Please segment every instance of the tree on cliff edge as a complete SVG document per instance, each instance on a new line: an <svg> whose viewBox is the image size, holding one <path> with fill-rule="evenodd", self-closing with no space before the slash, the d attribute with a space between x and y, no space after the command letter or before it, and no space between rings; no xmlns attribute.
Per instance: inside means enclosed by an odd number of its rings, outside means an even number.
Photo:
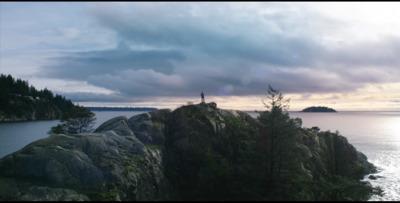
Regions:
<svg viewBox="0 0 400 203"><path fill-rule="evenodd" d="M61 134L62 133L75 134L87 132L91 132L93 129L94 121L96 120L95 115L94 113L87 109L83 107L78 106L72 108L68 111L64 113L61 119L61 123L56 126L52 127L49 133Z"/></svg>
<svg viewBox="0 0 400 203"><path fill-rule="evenodd" d="M259 118L261 122L265 125L266 129L266 133L269 138L270 142L269 155L267 151L266 155L269 159L269 173L268 175L271 182L273 182L275 175L279 175L281 168L282 147L282 143L277 143L281 141L280 138L286 134L285 129L289 129L287 127L288 122L290 119L286 111L289 107L290 99L285 99L280 91L273 89L269 84L269 88L267 94L267 102L263 100L262 101L267 110L261 114Z"/></svg>

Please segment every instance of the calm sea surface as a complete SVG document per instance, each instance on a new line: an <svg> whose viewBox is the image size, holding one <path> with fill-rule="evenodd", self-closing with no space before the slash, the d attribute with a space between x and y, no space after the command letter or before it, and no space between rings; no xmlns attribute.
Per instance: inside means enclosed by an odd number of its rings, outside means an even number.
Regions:
<svg viewBox="0 0 400 203"><path fill-rule="evenodd" d="M350 112L328 113L309 113L289 112L291 117L298 117L302 119L303 123L303 127L310 127L317 126L322 130L339 131L341 135L345 136L348 140L357 150L362 152L367 156L369 161L378 167L379 171L378 175L383 177L376 180L369 180L373 185L382 187L385 193L384 197L374 196L370 200L381 201L391 201L400 200L400 112ZM0 123L0 158L19 150L28 144L39 139L45 138L49 136L47 133L51 127L57 125L59 121L33 121L29 122ZM117 116L126 116L127 118L145 112L129 111L94 111L97 119L94 129L104 122ZM258 115L255 113L250 113L254 117Z"/></svg>

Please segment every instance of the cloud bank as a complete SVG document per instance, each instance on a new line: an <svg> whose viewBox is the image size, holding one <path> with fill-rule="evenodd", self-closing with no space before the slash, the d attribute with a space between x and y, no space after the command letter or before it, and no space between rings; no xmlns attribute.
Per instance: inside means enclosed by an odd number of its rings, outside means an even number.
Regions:
<svg viewBox="0 0 400 203"><path fill-rule="evenodd" d="M389 33L377 33L380 37L376 40L357 39L359 33L355 23L327 16L313 9L307 4L254 2L250 3L200 2L122 2L116 3L106 2L102 3L86 4L81 11L82 17L89 23L78 28L60 29L66 38L77 41L90 41L86 35L95 36L93 30L99 30L102 37L93 39L97 42L102 41L102 49L75 49L69 52L64 52L56 57L49 57L49 62L41 66L40 77L86 81L88 84L114 91L101 97L92 94L85 99L96 101L129 101L154 97L185 97L198 96L201 91L213 96L241 96L264 95L269 84L286 93L297 94L351 93L369 84L392 83L398 81L400 58L400 37ZM82 92L69 93L73 99L83 101ZM108 46L103 46L105 39L111 39Z"/></svg>

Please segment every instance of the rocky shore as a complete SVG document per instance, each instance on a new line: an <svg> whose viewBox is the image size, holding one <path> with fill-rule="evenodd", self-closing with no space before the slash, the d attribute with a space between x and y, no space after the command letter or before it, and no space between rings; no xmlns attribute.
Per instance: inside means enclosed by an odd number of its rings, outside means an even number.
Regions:
<svg viewBox="0 0 400 203"><path fill-rule="evenodd" d="M180 174L169 175L184 169L185 164L190 164L194 167L196 157L201 157L203 153L207 155L207 150L228 147L225 141L214 141L223 139L222 134L233 125L228 121L234 118L239 120L252 131L257 131L257 120L244 112L233 110L225 110L217 108L215 103L201 104L184 106L173 111L163 109L141 114L128 118L122 116L111 119L100 126L92 133L85 133L73 135L60 134L36 141L18 151L0 159L0 200L58 201L87 200L95 201L100 200L128 201L143 200L173 200L183 195L171 190L171 185L176 185L176 181L170 178L179 176ZM309 181L327 179L336 176L344 177L356 181L360 181L364 175L372 173L376 170L374 165L368 162L367 157L352 146L345 137L329 132L316 132L309 129L302 128L298 130L299 141L296 145L297 151L302 157L299 167L303 172L308 174ZM312 192L307 190L308 186L299 190L299 200L315 200L315 196Z"/></svg>

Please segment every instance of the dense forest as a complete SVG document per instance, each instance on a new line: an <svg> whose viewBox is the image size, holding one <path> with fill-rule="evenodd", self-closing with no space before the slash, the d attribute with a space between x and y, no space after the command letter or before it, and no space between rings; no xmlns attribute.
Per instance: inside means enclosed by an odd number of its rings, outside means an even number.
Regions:
<svg viewBox="0 0 400 203"><path fill-rule="evenodd" d="M71 101L63 96L57 94L54 96L52 92L46 88L42 90L38 90L26 81L19 79L15 79L10 75L1 74L0 79L0 121L12 121L35 120L60 119L62 113L75 106Z"/></svg>

